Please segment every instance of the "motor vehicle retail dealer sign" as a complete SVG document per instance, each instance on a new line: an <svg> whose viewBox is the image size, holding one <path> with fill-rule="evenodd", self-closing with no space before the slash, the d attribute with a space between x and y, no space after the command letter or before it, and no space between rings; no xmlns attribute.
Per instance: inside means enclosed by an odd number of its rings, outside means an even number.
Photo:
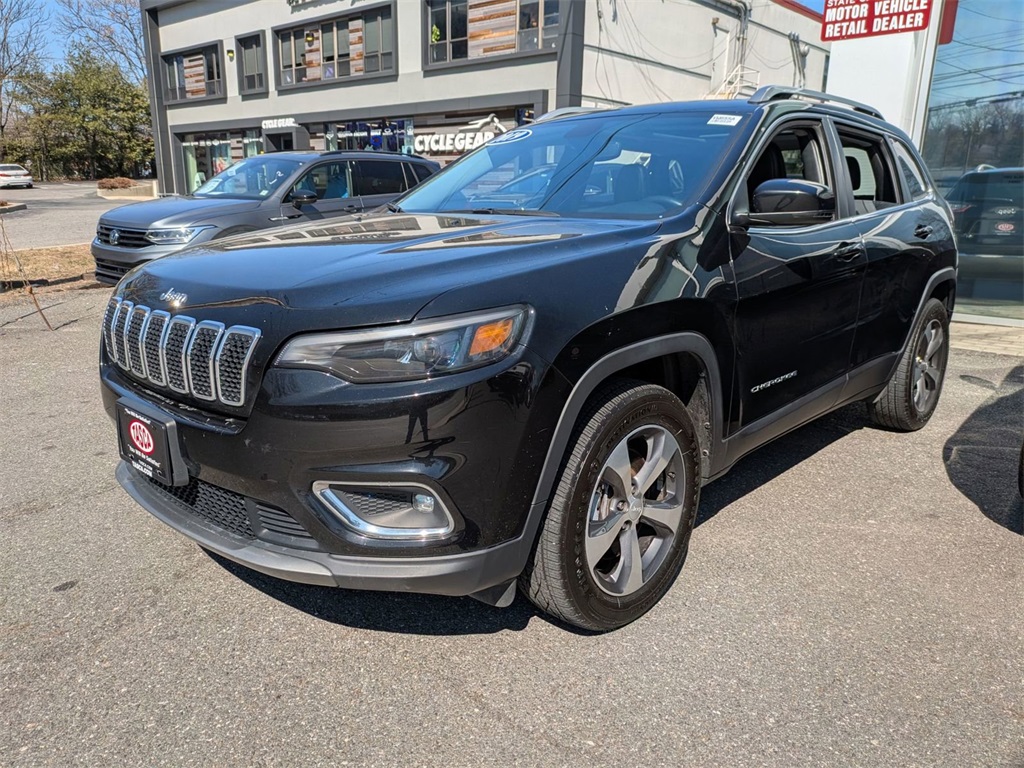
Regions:
<svg viewBox="0 0 1024 768"><path fill-rule="evenodd" d="M825 0L821 39L826 42L922 30L928 28L933 0Z"/></svg>

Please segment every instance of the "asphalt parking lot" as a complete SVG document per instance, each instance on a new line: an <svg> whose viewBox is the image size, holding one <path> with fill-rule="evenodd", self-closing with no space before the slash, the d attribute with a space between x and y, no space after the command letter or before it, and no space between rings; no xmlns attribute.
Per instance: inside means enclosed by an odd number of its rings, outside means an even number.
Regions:
<svg viewBox="0 0 1024 768"><path fill-rule="evenodd" d="M1016 490L1016 461L1024 431L1024 357L954 349L942 402L928 428L907 436L869 428L860 406L843 409L760 450L702 493L700 521L682 577L663 602L635 624L603 637L577 633L545 620L522 597L504 611L463 599L331 590L283 583L214 558L137 507L113 481L117 450L113 427L100 407L96 366L98 328L108 289L45 294L52 334L23 302L0 302L0 536L0 766L157 765L1024 766L1024 511Z"/></svg>
<svg viewBox="0 0 1024 768"><path fill-rule="evenodd" d="M109 200L96 196L96 182L55 182L37 184L32 189L12 188L0 189L0 198L15 203L26 203L27 210L6 214L3 218L4 229L13 249L18 250L30 248L88 243L94 238L99 217L106 211L135 200ZM59 225L54 224L59 215Z"/></svg>

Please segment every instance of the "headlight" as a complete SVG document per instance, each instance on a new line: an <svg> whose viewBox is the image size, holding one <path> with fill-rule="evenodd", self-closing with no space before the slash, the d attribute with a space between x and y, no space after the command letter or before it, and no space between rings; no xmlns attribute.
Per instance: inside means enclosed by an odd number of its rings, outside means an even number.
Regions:
<svg viewBox="0 0 1024 768"><path fill-rule="evenodd" d="M210 224L205 226L185 227L181 228L148 230L146 233L146 238L155 244L163 245L166 244L184 244L189 242L200 232L210 228Z"/></svg>
<svg viewBox="0 0 1024 768"><path fill-rule="evenodd" d="M523 334L530 312L528 307L520 305L501 309L415 323L408 325L363 331L319 333L297 337L288 343L275 362L277 366L323 370L355 383L388 382L421 379L477 368L503 359L511 353Z"/></svg>

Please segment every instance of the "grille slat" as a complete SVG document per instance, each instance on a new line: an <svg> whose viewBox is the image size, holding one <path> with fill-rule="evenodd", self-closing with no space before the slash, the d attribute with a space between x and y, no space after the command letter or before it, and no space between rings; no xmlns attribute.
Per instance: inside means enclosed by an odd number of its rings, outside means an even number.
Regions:
<svg viewBox="0 0 1024 768"><path fill-rule="evenodd" d="M125 337L125 332L128 318L134 306L132 302L124 301L115 317L112 332L116 361L119 366L125 370L129 370L129 363L126 350Z"/></svg>
<svg viewBox="0 0 1024 768"><path fill-rule="evenodd" d="M166 340L163 346L163 360L169 387L173 390L185 394L189 392L186 379L186 364L185 355L188 343L195 324L195 319L179 316L173 318L170 322Z"/></svg>
<svg viewBox="0 0 1024 768"><path fill-rule="evenodd" d="M109 303L104 316L103 327L103 335L108 352L112 360L117 363L116 348L114 342L113 330L116 318L120 308L121 300L116 298L112 298Z"/></svg>
<svg viewBox="0 0 1024 768"><path fill-rule="evenodd" d="M132 311L125 326L125 343L128 356L129 369L138 377L146 378L146 369L141 342L143 329L150 315L150 308L138 304Z"/></svg>
<svg viewBox="0 0 1024 768"><path fill-rule="evenodd" d="M226 405L237 407L245 403L248 367L261 331L245 326L226 327L222 323L211 321L199 322L188 316L172 316L167 312L150 308L112 297L104 314L103 337L108 356L114 363L137 379L209 402L219 401Z"/></svg>
<svg viewBox="0 0 1024 768"><path fill-rule="evenodd" d="M193 396L203 400L217 400L214 378L214 354L219 340L224 328L223 324L210 321L203 321L197 325L188 346L187 359L188 384Z"/></svg>
<svg viewBox="0 0 1024 768"><path fill-rule="evenodd" d="M144 331L142 343L143 355L145 360L148 378L153 383L159 386L167 386L166 375L161 360L161 351L165 330L170 317L168 313L161 311L154 311L151 315Z"/></svg>
<svg viewBox="0 0 1024 768"><path fill-rule="evenodd" d="M216 356L215 370L218 396L221 401L233 405L242 405L244 399L247 368L259 333L253 329L237 327L227 329Z"/></svg>

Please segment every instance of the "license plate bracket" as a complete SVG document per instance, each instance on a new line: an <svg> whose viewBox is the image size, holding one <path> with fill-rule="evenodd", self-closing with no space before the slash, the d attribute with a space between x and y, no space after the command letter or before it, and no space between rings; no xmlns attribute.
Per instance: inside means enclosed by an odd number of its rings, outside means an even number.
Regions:
<svg viewBox="0 0 1024 768"><path fill-rule="evenodd" d="M160 410L132 398L122 397L116 403L117 425L120 456L139 472L165 485L174 486L187 485L189 478L175 420Z"/></svg>

